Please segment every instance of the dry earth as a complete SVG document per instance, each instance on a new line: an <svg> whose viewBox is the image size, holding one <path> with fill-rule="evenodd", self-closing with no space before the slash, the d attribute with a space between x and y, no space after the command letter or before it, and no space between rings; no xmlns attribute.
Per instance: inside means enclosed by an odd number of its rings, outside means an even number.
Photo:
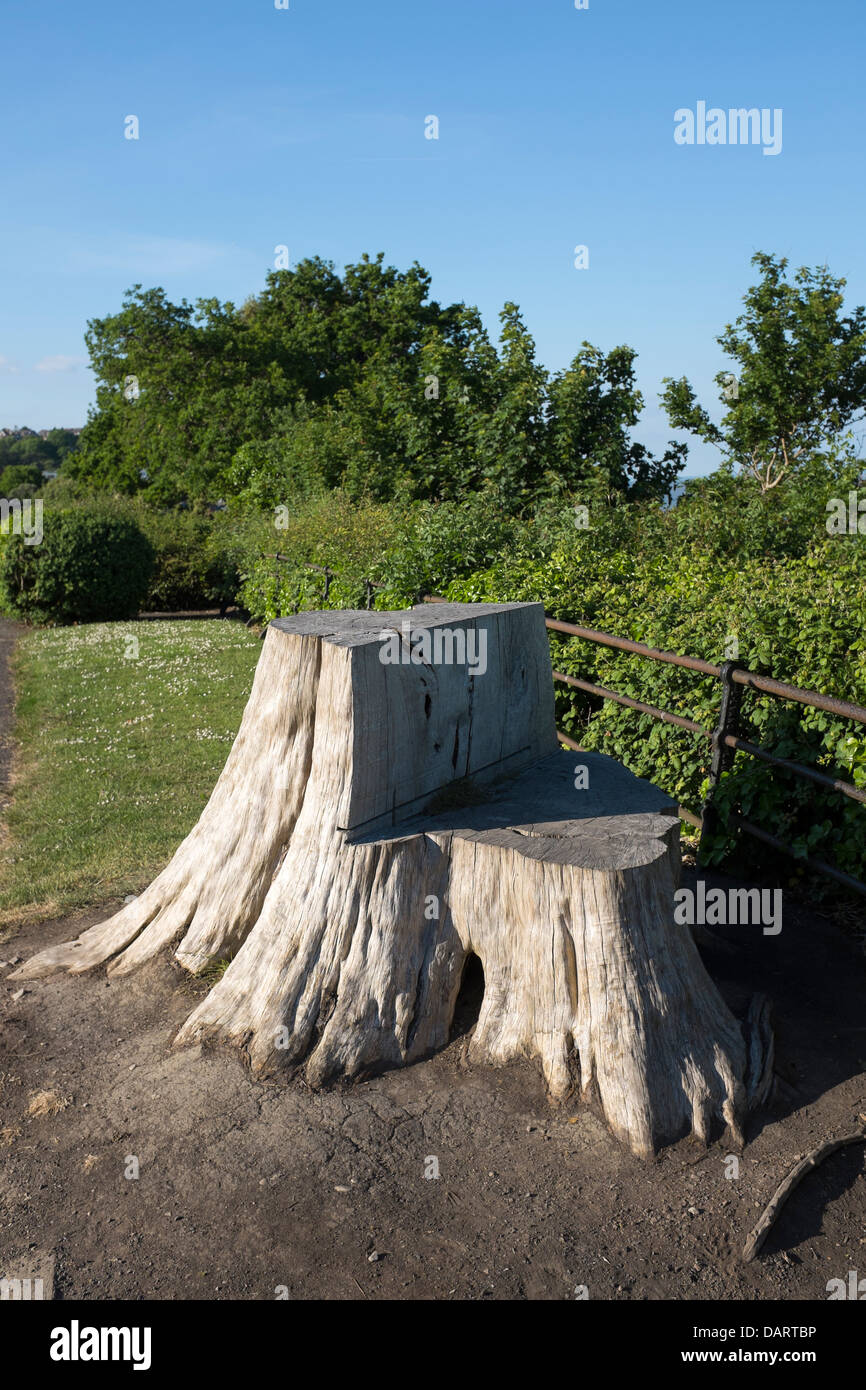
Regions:
<svg viewBox="0 0 866 1390"><path fill-rule="evenodd" d="M526 1062L498 1070L465 1065L466 1033L478 1008L478 989L467 988L452 1044L436 1058L350 1087L314 1094L299 1081L259 1084L232 1053L172 1050L170 1039L204 988L161 960L131 979L59 976L21 984L0 980L1 1273L26 1276L30 1263L54 1259L55 1298L274 1298L280 1285L294 1298L570 1299L583 1284L592 1299L826 1299L826 1282L854 1268L866 1275L866 1187L863 1145L832 1156L795 1191L757 1261L743 1266L738 1253L755 1218L795 1159L828 1137L849 1131L866 1104L865 961L861 950L833 925L790 905L779 937L727 927L724 942L704 956L732 1006L741 1012L752 989L763 988L776 1000L780 1096L751 1126L738 1178L725 1178L727 1147L719 1141L705 1153L686 1140L647 1165L629 1155L588 1108L549 1108L537 1068ZM106 910L27 928L0 949L0 958L23 957L108 914ZM139 1178L125 1177L131 1155L139 1159Z"/></svg>

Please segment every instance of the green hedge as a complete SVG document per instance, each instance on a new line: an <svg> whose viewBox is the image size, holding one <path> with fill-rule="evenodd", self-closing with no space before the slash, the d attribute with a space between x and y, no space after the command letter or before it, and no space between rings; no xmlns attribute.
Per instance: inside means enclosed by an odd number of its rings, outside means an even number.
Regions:
<svg viewBox="0 0 866 1390"><path fill-rule="evenodd" d="M139 523L154 547L155 563L145 602L146 611L165 611L172 612L203 609L235 602L240 588L240 557L237 539L222 517L182 510L155 511L141 507L138 516Z"/></svg>
<svg viewBox="0 0 866 1390"><path fill-rule="evenodd" d="M445 594L454 601L543 600L550 615L668 650L720 663L732 653L751 670L866 705L866 548L858 538L837 538L818 543L804 558L719 564L717 557L647 556L628 550L602 556L577 544L570 554L558 549L530 565L526 556L508 556L482 574L451 583ZM863 806L738 753L719 791L719 810L736 810L794 848L796 854L822 858L866 881L866 829ZM681 804L698 812L707 789L710 744L705 739L609 701L601 701L557 685L557 712L560 725L586 748L604 751L662 787ZM582 640L551 634L555 668L713 727L718 717L720 686L715 679ZM746 692L740 724L741 735L781 757L803 762L866 788L866 744L862 726L806 707ZM711 843L710 862L722 860L732 843L722 836Z"/></svg>
<svg viewBox="0 0 866 1390"><path fill-rule="evenodd" d="M273 531L272 520L250 512L234 513L153 508L142 500L99 494L78 497L70 487L50 488L44 501L45 543L32 547L33 558L21 557L19 544L11 547L17 559L3 590L6 609L35 621L69 621L61 616L54 597L50 602L38 600L60 562L50 538L55 534L58 516L81 517L82 535L108 521L133 529L123 534L144 536L150 548L147 583L143 594L135 587L137 610L173 612L227 606L239 600L242 573L254 563ZM83 604L87 605L88 580L99 581L85 562L78 574L67 569L57 578L60 589L71 594L80 583ZM117 608L99 606L102 617L130 616L122 582ZM42 575L34 597L27 597L34 583L24 577L23 564L27 575ZM77 600L61 605L68 614L81 607ZM0 535L0 544L15 537Z"/></svg>
<svg viewBox="0 0 866 1390"><path fill-rule="evenodd" d="M0 588L7 611L28 621L42 623L96 622L125 619L137 614L146 591L154 560L153 548L139 527L129 518L76 509L62 510L46 507L43 519L44 534L39 544L28 544L22 535L6 534L0 552Z"/></svg>
<svg viewBox="0 0 866 1390"><path fill-rule="evenodd" d="M340 492L299 505L291 514L286 509L260 514L257 524L248 523L239 563L243 574L238 599L256 620L265 621L300 609L333 608L364 608L366 601L365 580L382 581L384 556L404 518L404 511L394 504L356 503ZM320 572L327 566L335 572L326 601L324 597L325 576ZM384 606L380 593L376 606Z"/></svg>
<svg viewBox="0 0 866 1390"><path fill-rule="evenodd" d="M401 608L415 603L420 595L444 588L457 575L469 575L487 564L491 556L510 545L525 525L504 512L496 500L486 493L465 503L356 503L340 492L303 504L290 516L274 513L263 517L257 541L262 550L248 549L239 599L260 622L300 609L365 607L367 579L376 585L376 608ZM325 578L321 572L327 565L333 572L326 603L324 596Z"/></svg>
<svg viewBox="0 0 866 1390"><path fill-rule="evenodd" d="M324 606L322 576L304 567L309 559L339 571L329 590L328 607L363 606L363 577L379 580L376 607L404 607L424 592L438 592L455 601L541 600L551 615L720 664L728 655L781 680L866 704L866 538L826 535L826 498L844 494L852 479L824 467L785 494L761 496L754 487L723 474L691 483L686 503L669 512L655 505L590 508L590 529L578 526L573 504L551 503L522 521L506 515L484 494L467 503L359 508L332 499L301 509L275 547L287 560L256 559L242 591L246 605L259 617ZM717 796L720 811L735 810L792 846L796 854L825 859L866 880L866 829L863 806L738 754ZM557 686L557 721L584 746L611 754L697 812L708 789L709 741L634 711ZM714 727L721 688L715 679L552 633L556 668ZM742 736L777 753L866 787L866 742L861 725L747 691L741 721ZM711 862L723 859L734 842L722 836L706 845ZM766 863L768 851L744 840L744 855Z"/></svg>

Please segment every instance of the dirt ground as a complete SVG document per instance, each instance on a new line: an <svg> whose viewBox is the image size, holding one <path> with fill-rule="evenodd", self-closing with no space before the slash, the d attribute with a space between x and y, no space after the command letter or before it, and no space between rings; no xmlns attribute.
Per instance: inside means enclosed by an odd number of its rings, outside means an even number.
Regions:
<svg viewBox="0 0 866 1390"><path fill-rule="evenodd" d="M722 1137L707 1151L686 1140L646 1164L622 1149L590 1107L548 1105L539 1070L528 1061L497 1070L466 1065L465 1052L484 982L468 979L449 1047L431 1060L354 1085L314 1094L298 1079L265 1085L251 1078L234 1052L171 1049L173 1035L206 988L161 959L134 976L110 982L103 972L22 982L7 980L16 962L108 915L117 905L23 928L0 948L0 1277L45 1277L47 1295L59 1299L500 1299L569 1300L582 1288L591 1300L826 1299L829 1278L866 1277L866 1145L853 1145L830 1158L792 1194L757 1261L745 1266L739 1257L746 1235L794 1160L827 1138L849 1132L866 1109L866 959L862 942L786 895L782 932L765 937L759 928L721 928L702 950L707 967L736 1014L743 1016L752 992L762 990L775 1001L778 1086L774 1101L750 1123L737 1177ZM0 781L5 785L4 730L10 715L9 685L0 678ZM0 677L14 630L0 623ZM726 888L731 880L704 872L710 882Z"/></svg>
<svg viewBox="0 0 866 1390"><path fill-rule="evenodd" d="M538 1069L526 1062L499 1069L468 1067L463 1054L479 1001L478 982L462 998L455 1039L438 1057L360 1084L315 1094L297 1080L260 1085L232 1053L172 1050L171 1037L206 985L187 979L165 960L123 980L62 975L21 984L3 981L13 967L0 968L1 1272L10 1277L53 1258L55 1298L273 1299L282 1285L290 1298L571 1299L582 1285L591 1299L826 1299L826 1281L857 1268L866 1277L866 1193L864 1146L855 1145L830 1158L795 1191L757 1261L743 1266L738 1256L749 1228L793 1161L826 1138L849 1131L866 1107L866 961L860 947L827 921L788 906L779 937L730 928L704 959L732 1006L741 1014L753 988L775 999L780 1095L750 1127L738 1178L725 1178L727 1146L719 1141L706 1152L686 1140L645 1164L621 1148L590 1108L548 1106ZM27 928L0 948L0 959L24 958L107 914L105 910ZM128 1177L130 1155L139 1160L139 1177Z"/></svg>

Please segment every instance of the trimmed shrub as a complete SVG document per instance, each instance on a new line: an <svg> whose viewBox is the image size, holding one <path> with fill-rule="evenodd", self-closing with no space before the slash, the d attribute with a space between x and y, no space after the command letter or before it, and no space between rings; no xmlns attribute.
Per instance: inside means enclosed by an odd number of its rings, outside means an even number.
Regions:
<svg viewBox="0 0 866 1390"><path fill-rule="evenodd" d="M147 588L154 558L153 548L139 527L127 518L79 509L56 511L45 508L43 541L36 545L26 545L22 535L7 535L0 551L0 586L8 610L27 621L44 623L95 622L126 619L138 613Z"/></svg>
<svg viewBox="0 0 866 1390"><path fill-rule="evenodd" d="M212 601L207 582L207 541L210 524L208 518L188 512L142 510L138 521L154 549L154 564L143 607L148 611L172 612L188 610L193 611L209 607Z"/></svg>
<svg viewBox="0 0 866 1390"><path fill-rule="evenodd" d="M270 516L261 513L259 534L251 537L245 557L240 562L242 570L241 602L255 618L267 620L301 609L342 608L364 608L366 578L379 583L383 577L382 559L401 521L398 504L354 503L344 493L336 492L326 497L298 505L295 511L278 507ZM329 566L336 572L325 601L323 568Z"/></svg>
<svg viewBox="0 0 866 1390"><path fill-rule="evenodd" d="M225 608L239 600L242 573L249 555L269 527L269 520L253 512L230 515L222 511L213 516L206 513L180 510L157 511L137 504L135 518L155 549L155 563L145 602L147 611L193 611L218 606Z"/></svg>

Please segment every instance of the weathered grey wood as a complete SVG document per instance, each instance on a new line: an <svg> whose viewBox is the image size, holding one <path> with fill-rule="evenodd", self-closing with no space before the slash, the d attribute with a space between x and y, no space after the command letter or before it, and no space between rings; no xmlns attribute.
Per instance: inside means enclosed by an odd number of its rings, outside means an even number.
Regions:
<svg viewBox="0 0 866 1390"><path fill-rule="evenodd" d="M310 1085L416 1061L447 1042L464 966L473 953L483 961L486 992L469 1054L480 1063L538 1058L553 1099L576 1090L599 1103L614 1133L642 1156L687 1132L707 1140L714 1120L724 1121L737 1141L747 1103L744 1035L708 978L687 928L675 923L672 903L680 867L677 808L662 793L603 755L557 751L548 643L540 604L523 605L440 605L398 613L306 613L271 623L241 730L207 809L172 861L139 900L77 941L42 953L16 973L33 976L61 967L79 971L108 960L110 974L126 974L168 944L187 970L236 951L230 966L180 1030L178 1041L230 1040L262 1075L302 1066ZM382 634L404 624L427 634L484 633L486 669L432 660L384 665Z"/></svg>
<svg viewBox="0 0 866 1390"><path fill-rule="evenodd" d="M406 611L307 613L273 621L269 630L309 635L335 649L330 655L351 701L344 713L344 737L353 741L351 775L346 780L337 820L349 834L400 823L450 781L471 775L478 783L509 771L517 771L557 748L548 645L539 604L440 604ZM411 658L411 646L402 641L405 629L435 637L445 631L472 639L483 633L484 673L473 677L471 665L425 662L386 665L381 659L382 633L393 633L400 641L401 655ZM451 655L457 642L441 642Z"/></svg>

